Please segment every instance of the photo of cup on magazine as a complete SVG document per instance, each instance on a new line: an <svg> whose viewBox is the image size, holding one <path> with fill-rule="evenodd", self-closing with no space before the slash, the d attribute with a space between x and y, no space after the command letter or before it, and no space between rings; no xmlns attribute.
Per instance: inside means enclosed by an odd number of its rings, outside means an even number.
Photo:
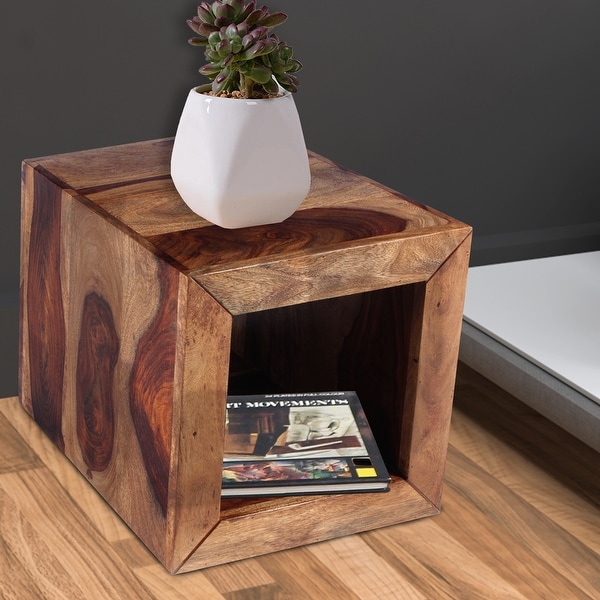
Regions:
<svg viewBox="0 0 600 600"><path fill-rule="evenodd" d="M339 456L360 454L364 452L364 445L359 430L349 406L336 406L333 410L329 407L293 407L289 409L289 424L267 453L268 456L279 455L286 455L309 451L313 452L317 450L328 455L334 454Z"/></svg>

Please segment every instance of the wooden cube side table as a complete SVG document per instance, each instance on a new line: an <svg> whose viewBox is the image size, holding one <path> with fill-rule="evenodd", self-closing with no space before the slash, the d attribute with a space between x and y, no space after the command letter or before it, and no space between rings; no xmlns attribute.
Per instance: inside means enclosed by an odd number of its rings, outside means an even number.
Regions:
<svg viewBox="0 0 600 600"><path fill-rule="evenodd" d="M471 236L471 228L311 153L312 188L300 210L284 223L231 231L217 228L189 211L174 189L168 172L172 140L159 140L24 161L23 165L21 306L20 399L25 409L171 573L179 573L439 513ZM291 392L357 389L393 479L389 493L349 494L235 500L220 498L226 396L228 392L261 391L260 384Z"/></svg>

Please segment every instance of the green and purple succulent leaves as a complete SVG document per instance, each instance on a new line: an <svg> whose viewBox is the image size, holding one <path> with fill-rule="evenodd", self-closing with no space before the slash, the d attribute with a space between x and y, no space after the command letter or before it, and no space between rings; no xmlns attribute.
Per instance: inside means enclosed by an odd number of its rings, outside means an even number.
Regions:
<svg viewBox="0 0 600 600"><path fill-rule="evenodd" d="M279 86L292 93L297 91L298 80L295 75L303 65L293 57L292 48L280 40L271 30L285 21L288 16L281 12L270 13L266 6L256 8L256 0L216 0L211 3L203 2L197 7L197 16L187 20L188 25L198 35L189 40L190 45L205 47L205 57L208 62L199 71L212 81L212 92L216 94L238 91L244 98L273 96L279 92Z"/></svg>

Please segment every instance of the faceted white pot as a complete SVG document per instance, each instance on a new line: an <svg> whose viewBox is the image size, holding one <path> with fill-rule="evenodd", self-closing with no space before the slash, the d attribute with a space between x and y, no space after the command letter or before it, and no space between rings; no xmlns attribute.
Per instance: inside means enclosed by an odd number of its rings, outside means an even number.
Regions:
<svg viewBox="0 0 600 600"><path fill-rule="evenodd" d="M236 228L281 222L293 214L307 195L310 187L310 174L307 151L297 110L292 95L284 91L282 96L270 99L251 100L215 97L200 93L201 88L195 88L190 91L182 113L176 134L171 159L171 175L176 189L191 210L211 222L225 228Z"/></svg>

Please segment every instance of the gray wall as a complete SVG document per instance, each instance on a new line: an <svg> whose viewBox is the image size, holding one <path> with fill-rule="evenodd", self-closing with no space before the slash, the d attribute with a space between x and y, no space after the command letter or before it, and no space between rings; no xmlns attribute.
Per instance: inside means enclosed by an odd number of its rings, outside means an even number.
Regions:
<svg viewBox="0 0 600 600"><path fill-rule="evenodd" d="M291 19L278 30L304 64L297 99L308 147L472 225L476 228L472 265L600 248L600 77L600 3L592 0L393 0L375 2L351 0L273 0L268 6L286 11ZM194 14L196 1L106 0L102 2L29 0L3 6L4 30L0 40L2 73L0 159L0 328L0 395L16 394L16 370L20 161L25 158L173 135L187 90L202 80L196 71L203 61L200 50L188 46L185 18Z"/></svg>

